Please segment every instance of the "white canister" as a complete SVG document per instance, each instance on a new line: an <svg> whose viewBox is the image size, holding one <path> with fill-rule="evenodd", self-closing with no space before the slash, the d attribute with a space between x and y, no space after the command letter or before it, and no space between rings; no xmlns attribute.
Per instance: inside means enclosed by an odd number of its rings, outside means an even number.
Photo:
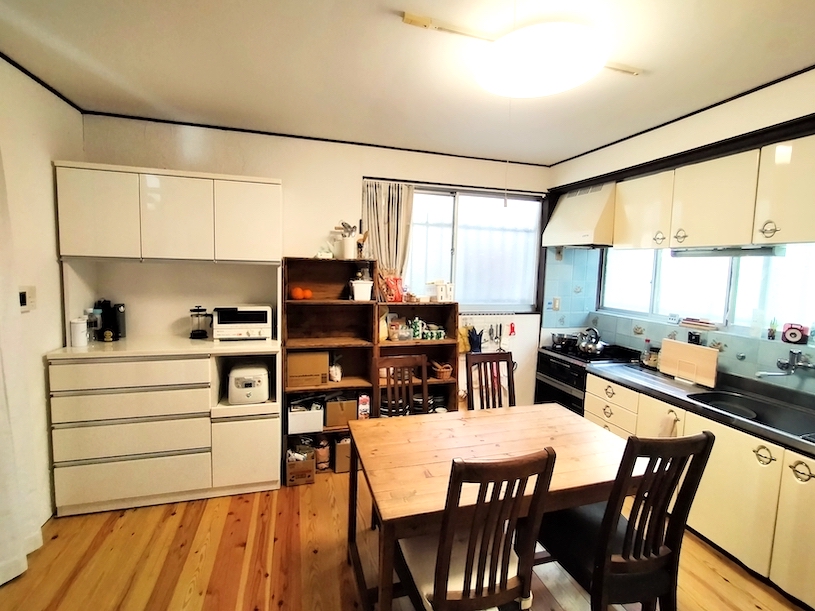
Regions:
<svg viewBox="0 0 815 611"><path fill-rule="evenodd" d="M86 317L81 317L70 320L71 336L71 347L84 347L88 345L88 323Z"/></svg>
<svg viewBox="0 0 815 611"><path fill-rule="evenodd" d="M345 260L352 260L357 258L357 236L351 236L349 237L342 237L340 246L341 250L341 258Z"/></svg>
<svg viewBox="0 0 815 611"><path fill-rule="evenodd" d="M353 294L353 300L360 301L370 301L372 298L372 293L373 281L357 280L352 280L351 282Z"/></svg>

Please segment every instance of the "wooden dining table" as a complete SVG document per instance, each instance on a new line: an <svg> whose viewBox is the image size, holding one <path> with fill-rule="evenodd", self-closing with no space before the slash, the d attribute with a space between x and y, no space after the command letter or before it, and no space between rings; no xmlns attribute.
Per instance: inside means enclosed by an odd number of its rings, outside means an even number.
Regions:
<svg viewBox="0 0 815 611"><path fill-rule="evenodd" d="M545 511L551 511L606 500L610 494L626 444L625 440L559 405L551 403L481 410L350 421L351 457L348 523L348 559L352 566L364 609L373 609L377 601L380 611L391 611L394 594L393 572L396 541L402 538L439 532L446 499L453 458L499 459L523 455L551 445L557 455ZM367 588L357 543L358 465L370 489L379 525L378 585Z"/></svg>

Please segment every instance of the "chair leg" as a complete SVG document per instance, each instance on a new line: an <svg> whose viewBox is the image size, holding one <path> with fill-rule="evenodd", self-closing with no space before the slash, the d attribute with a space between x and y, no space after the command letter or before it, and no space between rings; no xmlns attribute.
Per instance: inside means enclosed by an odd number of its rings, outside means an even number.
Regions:
<svg viewBox="0 0 815 611"><path fill-rule="evenodd" d="M645 601L641 603L641 611L655 611L656 609L656 600L651 600L653 601Z"/></svg>
<svg viewBox="0 0 815 611"><path fill-rule="evenodd" d="M677 600L676 589L672 588L669 592L659 597L659 607L660 611L677 611Z"/></svg>

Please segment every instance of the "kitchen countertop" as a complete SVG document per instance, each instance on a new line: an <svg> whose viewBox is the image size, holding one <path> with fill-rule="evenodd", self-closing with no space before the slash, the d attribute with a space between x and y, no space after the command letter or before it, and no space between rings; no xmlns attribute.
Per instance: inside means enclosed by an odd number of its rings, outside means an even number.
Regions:
<svg viewBox="0 0 815 611"><path fill-rule="evenodd" d="M195 340L184 337L160 336L162 337L151 337L125 338L114 342L91 342L87 347L66 347L49 352L45 357L50 361L109 358L165 356L190 356L207 357L211 355L221 356L258 355L277 354L280 350L280 342L276 340L235 340L231 341Z"/></svg>
<svg viewBox="0 0 815 611"><path fill-rule="evenodd" d="M588 364L587 372L688 411L696 413L712 420L802 453L815 458L815 444L802 438L755 421L737 416L690 398L689 394L712 390L699 385L677 381L672 377L659 372L643 368L637 364L607 363ZM729 390L760 398L756 393L726 385L720 390ZM794 405L797 409L810 410L815 418L815 409Z"/></svg>

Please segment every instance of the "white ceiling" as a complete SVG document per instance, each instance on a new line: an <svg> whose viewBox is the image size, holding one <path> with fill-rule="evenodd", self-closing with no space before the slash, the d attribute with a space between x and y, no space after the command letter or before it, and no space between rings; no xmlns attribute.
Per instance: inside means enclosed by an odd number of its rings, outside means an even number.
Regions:
<svg viewBox="0 0 815 611"><path fill-rule="evenodd" d="M815 64L815 2L807 0L348 0L0 0L0 51L85 110L473 157L550 165L677 118ZM591 12L611 29L615 42L612 60L645 69L644 75L634 77L607 70L582 87L550 97L512 101L481 91L471 77L464 57L482 41L454 34L420 29L401 23L402 10L495 35L562 10L564 6Z"/></svg>

